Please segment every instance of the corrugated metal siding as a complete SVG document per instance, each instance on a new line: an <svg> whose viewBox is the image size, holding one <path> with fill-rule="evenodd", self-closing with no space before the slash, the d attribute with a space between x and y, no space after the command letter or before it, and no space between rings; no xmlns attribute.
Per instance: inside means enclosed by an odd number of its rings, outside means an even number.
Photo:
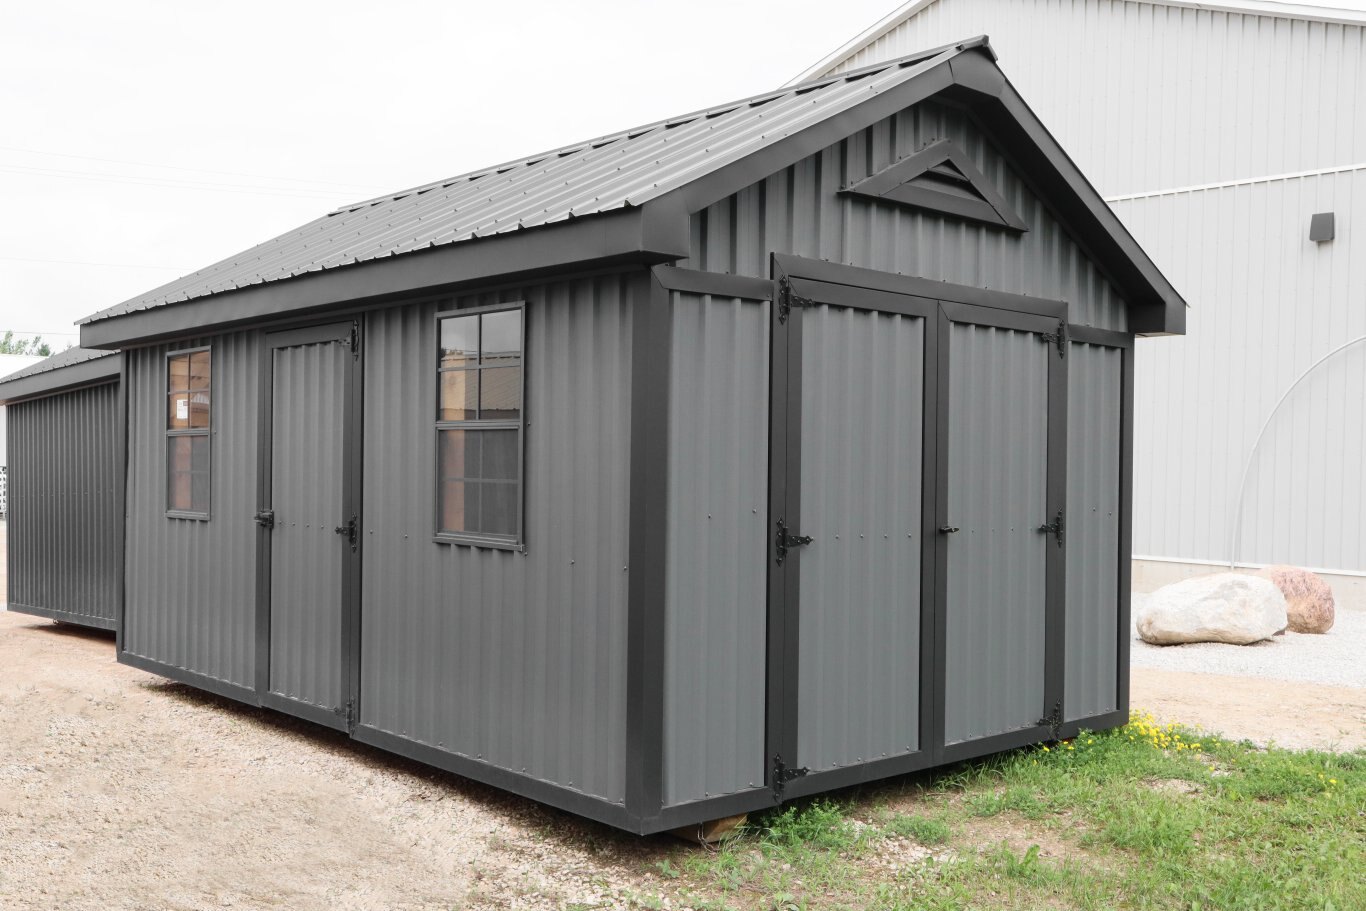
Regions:
<svg viewBox="0 0 1366 911"><path fill-rule="evenodd" d="M948 522L962 529L948 538L945 740L948 745L1034 725L1043 707L1044 669L1045 561L1049 538L1036 530L1046 514L1048 348L1034 334L954 323L951 329L948 432Z"/></svg>
<svg viewBox="0 0 1366 911"><path fill-rule="evenodd" d="M270 691L329 709L339 707L347 700L343 691L342 562L346 542L334 530L346 520L342 514L345 395L351 353L338 342L329 342L276 349L273 356L271 507L275 514L275 526L271 534Z"/></svg>
<svg viewBox="0 0 1366 911"><path fill-rule="evenodd" d="M822 305L802 311L801 532L815 539L800 551L800 626L798 763L818 771L899 755L918 749L920 673L923 372L925 320Z"/></svg>
<svg viewBox="0 0 1366 911"><path fill-rule="evenodd" d="M1131 200L1115 205L1118 214L1192 301L1187 337L1140 343L1136 391L1134 551L1135 555L1227 561L1238 480L1263 420L1298 376L1334 348L1366 333L1366 230L1355 220L1366 216L1366 169L1343 173ZM1366 344L1342 353L1299 385L1272 422L1253 466L1245 501L1241 560L1366 572L1366 487L1360 467L1366 463ZM1337 212L1337 239L1321 245L1308 240L1309 215L1323 210Z"/></svg>
<svg viewBox="0 0 1366 911"><path fill-rule="evenodd" d="M1064 715L1068 721L1114 711L1117 705L1118 594L1122 383L1122 350L1075 343L1069 349L1068 431L1066 517L1066 602Z"/></svg>
<svg viewBox="0 0 1366 911"><path fill-rule="evenodd" d="M310 272L553 223L642 204L895 87L959 53L948 50L923 63L904 62L848 80L838 77L802 91L784 89L649 125L351 206L91 317L84 322Z"/></svg>
<svg viewBox="0 0 1366 911"><path fill-rule="evenodd" d="M438 305L409 306L372 314L366 318L361 722L384 731L607 799L624 799L630 401L631 297L647 293L644 275L594 278L459 299L468 306L526 299L525 553L434 543L436 341L433 317Z"/></svg>
<svg viewBox="0 0 1366 911"><path fill-rule="evenodd" d="M156 346L127 352L129 462L126 549L127 556L124 649L131 654L254 689L257 526L252 519L257 506L258 402L258 334L237 333L168 346ZM166 352L205 344L212 346L211 518L207 521L166 517L165 510Z"/></svg>
<svg viewBox="0 0 1366 911"><path fill-rule="evenodd" d="M854 69L971 35L989 34L1005 73L1089 178L1106 196L1305 170L1366 161L1366 30L1353 26L1111 0L938 0L834 69Z"/></svg>
<svg viewBox="0 0 1366 911"><path fill-rule="evenodd" d="M668 557L666 610L664 802L674 804L764 785L766 582L768 533L769 304L675 292L672 303L673 346L670 385Z"/></svg>
<svg viewBox="0 0 1366 911"><path fill-rule="evenodd" d="M123 462L119 448L121 416L117 383L109 383L8 406L8 599L10 608L21 611L27 606L60 613L69 622L113 628L120 598L119 573L122 555L118 548L120 470Z"/></svg>
<svg viewBox="0 0 1366 911"><path fill-rule="evenodd" d="M971 286L1068 301L1072 322L1121 331L1128 325L1124 302L1061 226L981 134L965 111L932 102L915 106L850 137L692 216L691 267L768 278L768 254L774 251ZM872 174L941 137L955 140L1030 226L1024 235L859 198L838 197L837 190Z"/></svg>

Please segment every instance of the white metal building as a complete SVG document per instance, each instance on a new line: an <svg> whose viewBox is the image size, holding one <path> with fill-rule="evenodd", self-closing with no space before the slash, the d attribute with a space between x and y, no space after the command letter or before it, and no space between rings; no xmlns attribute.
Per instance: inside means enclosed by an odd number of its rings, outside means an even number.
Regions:
<svg viewBox="0 0 1366 911"><path fill-rule="evenodd" d="M1246 0L1210 4L1162 0L913 0L802 74L801 79L850 70L921 48L988 33L1004 71L1190 304L1187 337L1138 347L1134 535L1137 586L1231 559L1235 546L1239 563L1287 562L1340 573L1340 591L1366 570L1366 222L1366 140L1366 12ZM1332 212L1331 239L1311 240L1311 216Z"/></svg>

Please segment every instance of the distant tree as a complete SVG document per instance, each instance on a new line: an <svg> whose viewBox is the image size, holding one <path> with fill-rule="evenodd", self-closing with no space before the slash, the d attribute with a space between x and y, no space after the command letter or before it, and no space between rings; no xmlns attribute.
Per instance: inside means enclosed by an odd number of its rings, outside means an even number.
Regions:
<svg viewBox="0 0 1366 911"><path fill-rule="evenodd" d="M46 357L50 356L53 352L50 345L42 341L42 337L15 339L13 330L7 330L0 342L0 354L20 355Z"/></svg>

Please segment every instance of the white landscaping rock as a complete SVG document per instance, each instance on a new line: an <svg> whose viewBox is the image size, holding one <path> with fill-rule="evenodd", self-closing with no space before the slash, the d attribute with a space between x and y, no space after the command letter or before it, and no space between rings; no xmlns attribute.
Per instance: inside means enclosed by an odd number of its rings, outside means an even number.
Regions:
<svg viewBox="0 0 1366 911"><path fill-rule="evenodd" d="M1285 629L1287 625L1287 604L1279 588L1267 578L1233 573L1218 573L1185 580L1159 589L1147 599L1137 619L1137 632L1144 641L1159 645L1201 642L1219 642L1244 645L1264 640Z"/></svg>

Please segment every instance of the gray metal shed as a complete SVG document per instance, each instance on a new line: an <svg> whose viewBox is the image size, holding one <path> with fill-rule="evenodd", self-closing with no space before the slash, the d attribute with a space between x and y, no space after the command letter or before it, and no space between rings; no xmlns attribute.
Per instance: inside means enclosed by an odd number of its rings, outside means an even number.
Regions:
<svg viewBox="0 0 1366 911"><path fill-rule="evenodd" d="M1183 332L1185 306L1003 77L984 38L691 114L348 207L84 321L82 344L125 349L128 432L126 569L118 659L227 696L302 716L371 744L636 832L651 832L761 808L791 798L1125 721L1127 709L1128 521L1134 335Z"/></svg>
<svg viewBox="0 0 1366 911"><path fill-rule="evenodd" d="M114 630L121 598L122 578L123 413L119 382L122 356L106 351L72 348L0 379L0 403L8 409L7 609L94 628Z"/></svg>

